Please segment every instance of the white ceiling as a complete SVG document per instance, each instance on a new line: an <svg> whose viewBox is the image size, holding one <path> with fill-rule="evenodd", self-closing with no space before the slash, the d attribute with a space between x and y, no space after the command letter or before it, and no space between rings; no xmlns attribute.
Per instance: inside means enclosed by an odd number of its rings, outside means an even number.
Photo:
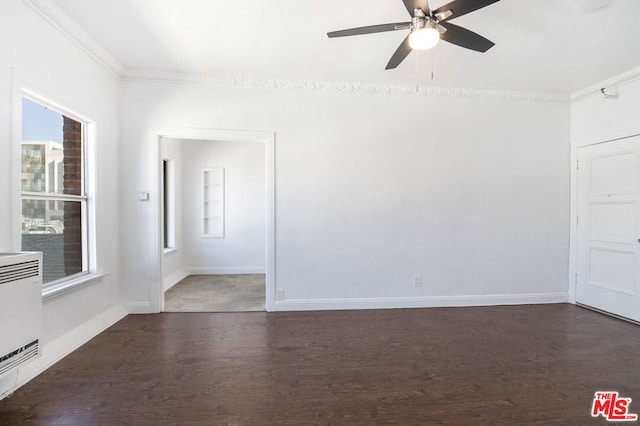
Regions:
<svg viewBox="0 0 640 426"><path fill-rule="evenodd" d="M273 79L336 81L502 90L567 95L640 65L640 0L504 0L452 21L492 40L497 45L483 55L442 41L432 52L414 52L395 70L384 71L385 65L407 32L401 31L328 39L325 32L353 27L409 20L402 0L324 0L247 0L241 1L197 0L52 0L128 70L149 70L206 73L222 76ZM448 1L430 0L434 9ZM429 78L433 67L434 79Z"/></svg>

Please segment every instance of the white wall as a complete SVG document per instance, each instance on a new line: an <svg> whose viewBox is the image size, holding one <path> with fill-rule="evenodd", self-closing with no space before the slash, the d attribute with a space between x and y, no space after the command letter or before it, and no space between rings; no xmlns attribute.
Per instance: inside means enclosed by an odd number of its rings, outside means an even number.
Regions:
<svg viewBox="0 0 640 426"><path fill-rule="evenodd" d="M144 187L153 191L157 171L154 164L157 127L271 130L276 133L276 287L285 291L285 302L278 302L276 309L404 306L561 300L567 292L569 193L569 108L568 104L504 99L413 96L268 89L168 82L125 81L123 85L122 140L122 216L133 218L153 217L153 203L137 203L135 194ZM148 299L154 283L153 224L139 224L134 220L123 223L121 239L136 242L136 246L123 246L123 291L125 298L140 308L154 309L154 301ZM423 288L412 287L413 274L423 275Z"/></svg>
<svg viewBox="0 0 640 426"><path fill-rule="evenodd" d="M186 256L186 261L192 274L247 273L264 273L266 256L265 247L265 151L262 143L213 141L183 141L185 153L185 168L183 192L184 196L184 229ZM210 167L223 167L225 172L225 238L203 238L201 232L202 211L201 196L201 169Z"/></svg>
<svg viewBox="0 0 640 426"><path fill-rule="evenodd" d="M98 268L109 275L73 292L44 303L43 340L43 363L50 362L55 356L71 350L105 326L109 325L113 317L103 314L118 306L119 263L117 231L119 227L118 162L119 151L118 134L118 105L119 79L92 60L71 41L54 29L40 16L19 0L0 1L0 73L0 204L0 251L20 250L19 231L19 178L20 86L27 87L70 110L89 118L97 123L96 217ZM5 383L0 383L0 395L5 391ZM21 381L29 375L22 373Z"/></svg>

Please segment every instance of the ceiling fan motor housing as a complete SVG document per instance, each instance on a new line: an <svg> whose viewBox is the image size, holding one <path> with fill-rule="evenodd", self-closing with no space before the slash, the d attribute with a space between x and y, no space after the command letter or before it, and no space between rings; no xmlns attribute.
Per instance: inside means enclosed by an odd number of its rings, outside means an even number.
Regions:
<svg viewBox="0 0 640 426"><path fill-rule="evenodd" d="M412 18L412 22L411 31L415 31L423 28L426 26L427 20L426 16L422 10L420 9L415 9L414 14Z"/></svg>

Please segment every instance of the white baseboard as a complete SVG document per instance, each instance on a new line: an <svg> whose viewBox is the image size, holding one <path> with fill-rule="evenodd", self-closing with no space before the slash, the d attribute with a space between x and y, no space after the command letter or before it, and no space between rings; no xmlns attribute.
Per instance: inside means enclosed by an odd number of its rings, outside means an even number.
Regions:
<svg viewBox="0 0 640 426"><path fill-rule="evenodd" d="M129 314L142 314L155 313L151 309L151 303L147 301L148 302L129 302L124 304L124 308L126 309Z"/></svg>
<svg viewBox="0 0 640 426"><path fill-rule="evenodd" d="M266 274L266 268L257 266L255 267L193 267L189 268L189 275L224 275L247 274Z"/></svg>
<svg viewBox="0 0 640 426"><path fill-rule="evenodd" d="M72 352L129 314L123 305L115 305L88 321L54 340L43 345L42 350L42 355L38 358L26 364L17 370L14 374L10 374L0 382L0 400L12 394L14 390L22 386L37 376Z"/></svg>
<svg viewBox="0 0 640 426"><path fill-rule="evenodd" d="M181 268L176 271L164 277L163 282L164 292L170 289L189 275L189 269Z"/></svg>
<svg viewBox="0 0 640 426"><path fill-rule="evenodd" d="M496 306L501 305L540 304L562 303L567 301L568 297L567 293L544 293L540 294L517 294L495 295L447 296L421 297L378 298L356 299L307 299L276 300L269 311L296 311L329 310L372 309L417 308L444 307Z"/></svg>

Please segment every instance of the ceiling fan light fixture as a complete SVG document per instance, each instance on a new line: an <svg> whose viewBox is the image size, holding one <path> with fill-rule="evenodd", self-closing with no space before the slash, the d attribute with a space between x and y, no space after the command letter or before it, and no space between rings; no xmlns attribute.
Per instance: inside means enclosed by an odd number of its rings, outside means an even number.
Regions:
<svg viewBox="0 0 640 426"><path fill-rule="evenodd" d="M432 48L437 45L440 39L440 34L436 27L428 25L422 28L417 29L412 32L409 37L409 44L412 49L417 50L427 50Z"/></svg>

